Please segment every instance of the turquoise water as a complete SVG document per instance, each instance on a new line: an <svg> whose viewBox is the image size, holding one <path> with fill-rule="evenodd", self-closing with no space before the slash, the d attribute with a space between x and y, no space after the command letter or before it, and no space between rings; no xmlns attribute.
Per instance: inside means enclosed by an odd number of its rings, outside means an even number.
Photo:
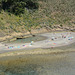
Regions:
<svg viewBox="0 0 75 75"><path fill-rule="evenodd" d="M39 36L38 35L34 37L30 37L22 39L18 39L15 41L7 42L10 43L30 43L32 41L36 42L37 41L45 40L46 38L47 37Z"/></svg>

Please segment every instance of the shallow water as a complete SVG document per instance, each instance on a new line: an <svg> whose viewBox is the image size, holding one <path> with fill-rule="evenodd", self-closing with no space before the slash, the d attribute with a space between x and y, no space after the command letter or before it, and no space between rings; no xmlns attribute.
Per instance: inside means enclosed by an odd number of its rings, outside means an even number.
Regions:
<svg viewBox="0 0 75 75"><path fill-rule="evenodd" d="M30 43L32 41L36 42L37 41L45 40L47 38L42 36L36 35L38 36L26 38L22 39L18 39L14 41L8 41L8 43Z"/></svg>

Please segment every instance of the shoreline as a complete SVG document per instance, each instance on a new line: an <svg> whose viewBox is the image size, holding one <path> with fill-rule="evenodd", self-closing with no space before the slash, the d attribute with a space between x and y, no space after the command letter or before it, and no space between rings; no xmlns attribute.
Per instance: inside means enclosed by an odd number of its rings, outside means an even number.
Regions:
<svg viewBox="0 0 75 75"><path fill-rule="evenodd" d="M59 37L58 34L60 35L62 33L59 32L54 34L53 33L44 33L44 34L39 34L43 36L46 36L47 38L46 40L43 40L43 41L38 41L34 43L33 45L26 47L23 48L22 46L21 48L15 48L15 49L7 49L6 50L4 49L5 46L1 47L0 48L2 48L0 49L0 55L4 53L8 53L8 52L22 51L22 50L25 50L25 51L27 50L29 51L33 49L41 49L42 48L42 49L46 49L47 48L61 47L61 46L66 46L71 44L75 42L75 39L72 39L72 40L67 40L67 38L66 39L61 39L61 38L59 38L60 39L54 40L54 41L49 40L51 39L50 37L51 37L51 34L52 36L55 35L55 36L58 36ZM75 33L74 32L71 32L71 36L73 36L75 38ZM66 34L67 32L62 32L63 34ZM10 47L12 44L9 44ZM19 45L18 43L16 46ZM29 45L30 43L27 43ZM20 45L23 45L23 44L20 44ZM54 44L56 42L56 44ZM65 42L67 42L66 44ZM14 45L15 46L15 44ZM39 45L37 46L37 45ZM3 49L1 50L1 49ZM7 46L8 47L8 46ZM2 51L3 51L3 52ZM1 53L2 52L2 53Z"/></svg>
<svg viewBox="0 0 75 75"><path fill-rule="evenodd" d="M21 32L19 33L14 32L11 34L7 35L3 37L0 37L0 42L7 42L7 40L10 41L14 41L18 38L25 38L33 36L28 32L22 33ZM48 31L47 29L43 28L42 29L40 28L41 29L32 30L32 33L33 35L46 33L52 32L50 33L55 32L66 32L64 31L71 32L75 32L75 31L67 30L62 29L50 30ZM16 36L15 37L15 35L16 35Z"/></svg>
<svg viewBox="0 0 75 75"><path fill-rule="evenodd" d="M51 48L40 48L29 50L23 50L10 52L0 54L0 59L3 58L7 58L11 59L11 56L13 58L14 57L18 57L16 56L20 57L18 56L24 56L22 57L29 55L29 56L33 55L31 56L36 55L47 55L45 54L49 55L54 54L54 55L59 54L63 53L62 54L64 53L75 52L75 43L72 44L64 46L57 47Z"/></svg>

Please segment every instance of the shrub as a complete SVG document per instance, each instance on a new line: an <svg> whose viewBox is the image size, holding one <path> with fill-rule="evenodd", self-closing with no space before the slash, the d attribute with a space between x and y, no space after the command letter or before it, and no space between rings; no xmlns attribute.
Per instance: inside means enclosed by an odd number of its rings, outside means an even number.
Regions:
<svg viewBox="0 0 75 75"><path fill-rule="evenodd" d="M38 9L39 5L38 7L38 3L32 0L2 0L2 2L0 4L2 5L2 9L15 14L16 15L21 15L19 14L24 13L24 10L25 8L30 9Z"/></svg>

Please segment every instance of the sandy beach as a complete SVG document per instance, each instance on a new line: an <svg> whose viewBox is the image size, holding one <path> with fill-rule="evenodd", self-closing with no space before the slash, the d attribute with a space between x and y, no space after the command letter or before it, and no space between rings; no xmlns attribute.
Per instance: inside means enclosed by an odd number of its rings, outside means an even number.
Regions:
<svg viewBox="0 0 75 75"><path fill-rule="evenodd" d="M59 33L60 32L56 33L49 33L39 34L39 35L47 37L47 39L35 42L29 43L6 43L8 44L4 43L1 43L0 48L0 74L3 75L64 75L62 74L67 75L75 75L75 57L74 59L75 55L75 33L73 32L65 32ZM65 35L63 36L61 35ZM66 38L65 36L66 35Z"/></svg>
<svg viewBox="0 0 75 75"><path fill-rule="evenodd" d="M0 74L3 75L64 75L62 74L67 75L75 75L75 57L74 59L75 55L75 43L73 44L72 44L65 46L61 47L63 48L59 48L43 49L39 49L27 50L23 50L19 51L11 52L0 54Z"/></svg>
<svg viewBox="0 0 75 75"><path fill-rule="evenodd" d="M47 33L39 34L39 35L47 38L47 39L35 42L33 40L29 43L12 43L14 44L10 43L0 43L0 53L4 53L9 52L20 50L30 50L38 48L52 48L56 47L63 46L71 44L75 42L75 33L73 32L56 32L58 33L52 32L54 33Z"/></svg>

